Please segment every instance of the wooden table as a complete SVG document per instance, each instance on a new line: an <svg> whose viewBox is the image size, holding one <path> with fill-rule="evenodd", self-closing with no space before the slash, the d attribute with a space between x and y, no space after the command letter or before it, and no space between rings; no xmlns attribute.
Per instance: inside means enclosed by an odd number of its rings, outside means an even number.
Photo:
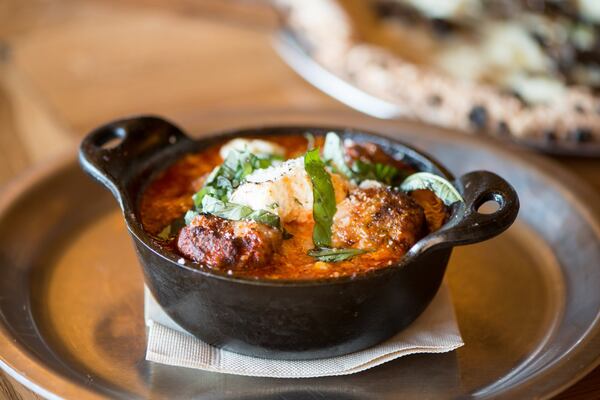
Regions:
<svg viewBox="0 0 600 400"><path fill-rule="evenodd" d="M293 108L298 109L341 110L345 107L311 87L285 66L272 49L271 34L277 23L277 17L265 5L211 0L171 0L168 10L160 0L94 0L51 2L40 0L5 0L0 3L0 185L29 166L67 150L88 130L101 123L119 116L138 113L157 113L168 117L198 109L219 111L237 109ZM556 398L561 399L585 399L600 398L600 367ZM558 159L561 164L600 189L599 160ZM7 376L0 376L0 397L13 400L40 398Z"/></svg>

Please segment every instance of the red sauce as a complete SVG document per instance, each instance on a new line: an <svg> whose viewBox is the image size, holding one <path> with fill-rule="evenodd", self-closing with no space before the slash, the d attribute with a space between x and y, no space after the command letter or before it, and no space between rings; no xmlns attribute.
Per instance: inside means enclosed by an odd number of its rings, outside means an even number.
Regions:
<svg viewBox="0 0 600 400"><path fill-rule="evenodd" d="M219 154L220 144L194 154L187 155L173 164L150 183L141 198L140 210L143 227L149 233L155 236L174 220L180 217L193 206L191 196L202 187L203 182L208 173L223 161ZM307 223L288 223L283 228L293 236L289 239L285 240L269 265L253 269L238 270L234 274L259 278L282 279L312 279L345 276L352 276L388 266L398 260L398 254L382 251L360 255L349 260L333 263L321 262L308 255L307 251L313 248L312 233L314 223L312 219ZM306 153L307 140L301 136L283 136L265 138L279 144L286 149L286 158L294 158ZM430 192L431 196L421 193L416 202L424 207L426 215L431 214L435 220L435 227L446 218L446 211L441 201ZM322 138L317 138L317 146L322 146ZM164 244L175 247L172 239Z"/></svg>

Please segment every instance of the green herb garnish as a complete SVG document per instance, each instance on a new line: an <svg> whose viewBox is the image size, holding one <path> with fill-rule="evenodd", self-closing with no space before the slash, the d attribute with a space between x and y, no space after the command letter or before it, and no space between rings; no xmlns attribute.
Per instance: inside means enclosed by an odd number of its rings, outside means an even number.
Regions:
<svg viewBox="0 0 600 400"><path fill-rule="evenodd" d="M313 218L315 222L313 233L313 241L316 247L330 247L332 231L331 228L336 210L335 194L330 175L325 169L325 165L319 154L319 149L314 149L307 152L304 157L304 161L305 169L312 182L313 190Z"/></svg>
<svg viewBox="0 0 600 400"><path fill-rule="evenodd" d="M354 180L358 178L354 171L347 165L345 157L345 150L341 139L335 132L330 132L326 134L323 152L323 159L330 164L335 171L349 179Z"/></svg>
<svg viewBox="0 0 600 400"><path fill-rule="evenodd" d="M196 211L192 210L188 210L184 216L184 220L186 225L189 225L194 218L200 214Z"/></svg>
<svg viewBox="0 0 600 400"><path fill-rule="evenodd" d="M426 172L418 172L407 177L400 186L400 189L405 192L408 192L421 189L426 189L431 191L448 206L449 206L456 202L464 202L463 198L453 185L450 182L438 175Z"/></svg>
<svg viewBox="0 0 600 400"><path fill-rule="evenodd" d="M256 170L266 168L271 166L273 162L281 159L280 157L274 156L259 157L247 151L232 150L228 154L223 163L212 171L207 178L204 185L200 191L193 195L193 200L196 208L200 209L204 196L208 195L222 201L227 201L233 190L239 186L247 176Z"/></svg>
<svg viewBox="0 0 600 400"><path fill-rule="evenodd" d="M313 187L313 218L315 222L313 230L313 242L316 248L309 251L307 254L323 262L339 262L367 252L367 250L347 248L331 248L332 242L332 230L333 218L337 210L335 199L335 194L331 178L325 168L325 164L320 158L318 148L307 152L304 157L305 169L311 179Z"/></svg>
<svg viewBox="0 0 600 400"><path fill-rule="evenodd" d="M164 240L167 240L176 235L179 231L186 223L184 218L180 217L172 221L169 225L165 226L157 236L158 237Z"/></svg>
<svg viewBox="0 0 600 400"><path fill-rule="evenodd" d="M365 180L375 180L389 186L396 184L405 172L392 165L380 163L372 163L359 160L354 161L350 168L346 162L345 149L343 143L340 137L333 132L329 132L326 136L323 153L323 157L328 164L337 172L349 179L359 183Z"/></svg>
<svg viewBox="0 0 600 400"><path fill-rule="evenodd" d="M308 251L308 255L314 257L320 261L327 262L338 262L342 261L347 260L355 256L363 254L369 252L366 250L350 248L316 248Z"/></svg>
<svg viewBox="0 0 600 400"><path fill-rule="evenodd" d="M352 166L353 171L360 181L367 180L375 180L384 184L390 186L397 182L398 179L402 174L401 170L389 164L375 163L370 163L359 160L355 160Z"/></svg>
<svg viewBox="0 0 600 400"><path fill-rule="evenodd" d="M233 220L251 220L278 228L281 228L279 217L274 213L264 210L254 210L248 206L232 203L228 201L233 191L243 182L246 177L256 170L270 167L274 161L281 160L281 157L273 156L259 157L247 151L232 150L228 154L223 163L212 171L207 178L202 189L193 195L194 209L188 211L184 217L185 223L190 224L194 217L201 213L211 214L223 218Z"/></svg>
<svg viewBox="0 0 600 400"><path fill-rule="evenodd" d="M162 239L165 240L169 239L169 238L171 235L171 226L170 224L161 230L161 231L157 236Z"/></svg>
<svg viewBox="0 0 600 400"><path fill-rule="evenodd" d="M226 219L233 220L251 220L271 226L278 229L281 229L280 219L278 215L265 210L255 210L245 205L227 202L222 201L210 196L205 196L203 200L202 207L203 212Z"/></svg>

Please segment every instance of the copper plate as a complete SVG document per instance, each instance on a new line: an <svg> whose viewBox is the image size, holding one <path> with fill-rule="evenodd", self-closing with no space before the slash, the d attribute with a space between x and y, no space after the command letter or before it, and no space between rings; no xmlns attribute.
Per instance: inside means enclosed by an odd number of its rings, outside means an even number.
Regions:
<svg viewBox="0 0 600 400"><path fill-rule="evenodd" d="M583 183L554 164L527 153L499 148L490 141L410 123L377 120L350 113L254 111L250 112L170 115L188 131L200 133L246 125L285 123L349 125L390 134L431 153L458 175L473 169L489 169L508 179L520 194L522 209L518 222L503 235L485 243L456 249L447 274L465 346L449 354L409 356L353 376L312 379L266 379L217 374L144 362L145 342L142 277L123 221L109 194L81 173L73 155L41 167L14 182L0 197L0 364L5 371L35 391L50 398L125 398L295 399L336 397L350 399L493 397L506 398L550 397L577 380L598 363L600 354L600 328L597 321L600 308L600 198Z"/></svg>

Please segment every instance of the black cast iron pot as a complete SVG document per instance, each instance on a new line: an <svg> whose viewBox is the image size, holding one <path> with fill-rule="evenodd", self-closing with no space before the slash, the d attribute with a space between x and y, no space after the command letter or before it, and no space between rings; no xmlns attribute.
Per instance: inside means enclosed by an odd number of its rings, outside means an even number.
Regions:
<svg viewBox="0 0 600 400"><path fill-rule="evenodd" d="M479 171L466 174L454 182L466 203L454 206L451 218L441 229L420 240L398 264L353 278L347 277L308 281L279 281L232 277L187 262L183 265L178 263L180 256L163 249L141 226L138 206L141 193L151 178L186 153L195 152L224 139L242 136L263 135L296 135L310 132L319 136L331 131L356 140L374 142L394 157L402 158L420 170L432 172L453 179L447 170L429 157L406 145L388 138L354 129L291 126L248 129L216 134L204 139L192 140L171 123L157 117L141 117L112 122L93 131L80 144L80 161L83 169L109 189L120 204L144 272L145 281L155 298L167 314L182 327L205 342L242 354L277 359L309 359L329 357L361 350L389 338L411 323L425 309L440 287L453 246L480 242L499 234L509 227L518 215L519 203L515 191L506 181L491 172ZM491 214L479 214L478 207L489 199L498 202L499 209Z"/></svg>

